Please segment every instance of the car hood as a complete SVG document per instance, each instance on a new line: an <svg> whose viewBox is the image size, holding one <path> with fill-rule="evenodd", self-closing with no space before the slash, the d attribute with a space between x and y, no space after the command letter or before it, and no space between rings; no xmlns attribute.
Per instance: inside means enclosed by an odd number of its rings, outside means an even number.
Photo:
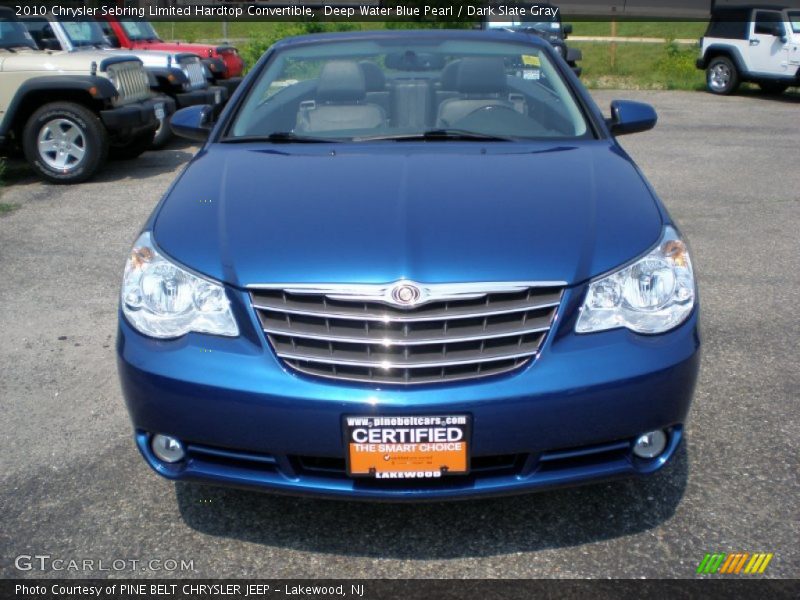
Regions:
<svg viewBox="0 0 800 600"><path fill-rule="evenodd" d="M168 256L200 272L239 287L259 283L382 283L404 278L421 282L524 281L579 282L625 263L646 251L660 238L662 214L646 182L628 157L612 142L595 141L561 146L433 142L426 144L392 142L388 143L323 145L215 144L199 154L182 175L155 216L153 229L156 242Z"/></svg>
<svg viewBox="0 0 800 600"><path fill-rule="evenodd" d="M209 57L209 51L215 53L218 45L194 43L183 42L147 41L140 41L135 43L139 48L146 49L160 50L178 52L186 52L199 55L205 57Z"/></svg>
<svg viewBox="0 0 800 600"><path fill-rule="evenodd" d="M33 72L37 71L59 73L68 72L72 73L77 72L88 74L91 70L93 61L98 65L104 60L109 58L109 54L103 50L84 50L79 52L30 50L21 48L13 54L6 56L2 63L2 71L7 72Z"/></svg>

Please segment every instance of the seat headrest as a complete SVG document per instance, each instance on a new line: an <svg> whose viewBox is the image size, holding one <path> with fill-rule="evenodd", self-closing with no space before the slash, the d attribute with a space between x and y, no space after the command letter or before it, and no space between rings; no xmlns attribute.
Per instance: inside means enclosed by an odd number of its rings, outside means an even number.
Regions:
<svg viewBox="0 0 800 600"><path fill-rule="evenodd" d="M386 78L381 68L376 63L369 61L362 61L358 63L364 75L366 91L369 92L384 91L386 84Z"/></svg>
<svg viewBox="0 0 800 600"><path fill-rule="evenodd" d="M503 58L497 57L463 58L457 70L457 88L459 92L467 94L501 93L507 89L507 83Z"/></svg>
<svg viewBox="0 0 800 600"><path fill-rule="evenodd" d="M462 61L460 59L449 62L441 71L440 79L441 89L448 91L456 91L458 84L458 73L459 67Z"/></svg>
<svg viewBox="0 0 800 600"><path fill-rule="evenodd" d="M363 71L355 61L330 61L324 65L320 74L317 86L316 95L317 100L323 102L349 102L362 100L366 92L366 85Z"/></svg>

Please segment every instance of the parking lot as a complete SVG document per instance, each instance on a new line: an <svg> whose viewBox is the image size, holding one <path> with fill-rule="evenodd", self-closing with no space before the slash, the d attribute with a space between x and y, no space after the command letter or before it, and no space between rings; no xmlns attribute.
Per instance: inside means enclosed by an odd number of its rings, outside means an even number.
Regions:
<svg viewBox="0 0 800 600"><path fill-rule="evenodd" d="M516 497L451 504L398 505L349 503L293 498L167 482L151 472L135 450L117 379L114 352L117 298L124 260L142 222L197 147L177 143L133 161L110 163L93 182L74 186L50 186L24 174L12 176L0 199L20 208L0 218L0 513L0 577L175 576L161 569L93 573L15 569L18 555L44 554L63 559L192 561L193 569L179 575L198 577L692 577L705 552L774 552L766 576L800 577L800 479L798 475L800 292L800 172L798 168L800 94L769 98L754 93L722 98L698 92L595 92L601 108L617 97L652 102L661 116L656 130L621 139L689 238L699 279L704 349L702 371L688 425L688 442L671 467L653 477Z"/></svg>

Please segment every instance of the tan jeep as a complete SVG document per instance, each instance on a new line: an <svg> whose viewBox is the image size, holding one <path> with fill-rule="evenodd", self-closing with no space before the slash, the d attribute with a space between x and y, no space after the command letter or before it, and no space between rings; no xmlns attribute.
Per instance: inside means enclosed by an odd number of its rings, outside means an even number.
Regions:
<svg viewBox="0 0 800 600"><path fill-rule="evenodd" d="M121 157L138 155L148 147L160 119L174 110L174 100L154 95L150 88L150 81L141 61L132 56L111 56L107 53L90 51L78 53L40 51L23 25L17 21L11 10L0 7L0 145L21 146L26 158L39 175L52 182L69 183L84 181L96 173L106 159L111 148Z"/></svg>

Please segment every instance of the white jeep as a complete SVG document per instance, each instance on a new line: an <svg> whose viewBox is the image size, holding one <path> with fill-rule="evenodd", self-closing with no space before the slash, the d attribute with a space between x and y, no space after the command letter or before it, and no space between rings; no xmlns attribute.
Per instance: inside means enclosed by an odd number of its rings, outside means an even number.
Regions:
<svg viewBox="0 0 800 600"><path fill-rule="evenodd" d="M30 35L9 9L0 7L0 147L21 147L28 162L41 177L56 183L73 183L83 181L95 174L105 160L111 147L126 151L137 150L142 140L151 140L159 119L164 113L174 109L174 100L165 96L155 96L151 90L148 76L141 61L133 56L117 56L97 51L74 53L46 51L39 50Z"/></svg>
<svg viewBox="0 0 800 600"><path fill-rule="evenodd" d="M713 11L709 26L701 42L701 55L697 62L697 67L706 71L707 88L712 93L726 95L734 93L742 82L756 82L765 93L780 94L789 87L800 85L800 9L737 6L733 7L720 7Z"/></svg>
<svg viewBox="0 0 800 600"><path fill-rule="evenodd" d="M112 48L106 33L107 22L86 18L79 21L73 21L51 14L20 18L40 49L61 50L72 52L100 51L119 56L134 56L141 60L151 77L151 86L154 91L171 97L179 108L195 105L210 105L218 115L227 97L227 89L217 86L210 86L211 73L195 54L153 50L132 50ZM171 135L169 124L169 114L159 124L151 145L155 148L163 147Z"/></svg>

